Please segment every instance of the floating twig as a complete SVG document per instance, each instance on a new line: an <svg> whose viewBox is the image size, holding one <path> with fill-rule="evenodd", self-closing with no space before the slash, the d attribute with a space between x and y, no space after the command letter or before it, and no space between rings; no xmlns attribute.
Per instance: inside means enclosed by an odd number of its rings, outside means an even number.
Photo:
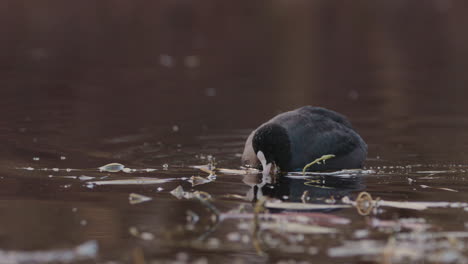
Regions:
<svg viewBox="0 0 468 264"><path fill-rule="evenodd" d="M305 175L307 169L313 165L316 164L320 164L321 162L325 163L326 160L330 159L335 157L335 155L331 154L327 154L329 155L324 155L317 159L316 159L310 163L306 165L305 165L302 171L303 175Z"/></svg>

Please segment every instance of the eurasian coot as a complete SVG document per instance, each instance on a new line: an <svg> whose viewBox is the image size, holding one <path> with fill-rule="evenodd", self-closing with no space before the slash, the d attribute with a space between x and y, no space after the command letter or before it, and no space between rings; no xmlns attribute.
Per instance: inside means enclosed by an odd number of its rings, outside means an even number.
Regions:
<svg viewBox="0 0 468 264"><path fill-rule="evenodd" d="M335 156L325 162L311 166L307 170L318 171L361 168L367 155L367 145L352 127L349 121L342 115L330 110L319 107L305 106L298 109L280 114L260 126L251 133L246 142L242 158L243 165L258 168L262 165L264 175L268 174L274 163L282 172L302 170L308 164L316 159L329 154Z"/></svg>

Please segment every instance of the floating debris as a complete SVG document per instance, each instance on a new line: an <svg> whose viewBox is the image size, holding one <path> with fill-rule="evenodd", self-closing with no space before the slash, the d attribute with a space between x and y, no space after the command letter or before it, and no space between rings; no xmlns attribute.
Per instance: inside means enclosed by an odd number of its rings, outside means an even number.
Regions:
<svg viewBox="0 0 468 264"><path fill-rule="evenodd" d="M95 177L83 175L76 177L80 180L84 181L94 179Z"/></svg>
<svg viewBox="0 0 468 264"><path fill-rule="evenodd" d="M224 194L226 195L222 195L221 197L231 199L236 199L246 201L250 201L245 195L233 194Z"/></svg>
<svg viewBox="0 0 468 264"><path fill-rule="evenodd" d="M452 173L456 171L450 171L446 170L444 171L417 171L414 173L423 174L431 174L446 173Z"/></svg>
<svg viewBox="0 0 468 264"><path fill-rule="evenodd" d="M41 159L38 157L33 157L34 162L35 161L39 161Z"/></svg>
<svg viewBox="0 0 468 264"><path fill-rule="evenodd" d="M284 212L280 213L262 213L258 214L258 219L265 220L283 221L294 222L305 224L315 224L331 226L338 225L346 225L352 223L349 219L324 213L297 212ZM226 213L220 213L220 220L233 219L254 219L254 213L244 213L228 212Z"/></svg>
<svg viewBox="0 0 468 264"><path fill-rule="evenodd" d="M123 164L117 163L111 163L106 165L105 165L98 168L100 172L118 172L124 170L125 166Z"/></svg>
<svg viewBox="0 0 468 264"><path fill-rule="evenodd" d="M433 187L426 185L420 185L421 188L426 189L424 188L436 189L448 191L453 192L457 192L459 191L449 188L437 187Z"/></svg>
<svg viewBox="0 0 468 264"><path fill-rule="evenodd" d="M325 161L327 160L335 157L335 155L331 154L327 154L329 155L324 155L319 158L318 158L303 167L302 173L304 176L308 168L315 164L319 164L327 162Z"/></svg>
<svg viewBox="0 0 468 264"><path fill-rule="evenodd" d="M260 172L262 171L252 168L235 169L219 168L214 168L212 164L207 164L209 165L202 165L190 166L193 168L198 169L211 175L212 174L220 173L222 174L235 175L256 174L262 173Z"/></svg>
<svg viewBox="0 0 468 264"><path fill-rule="evenodd" d="M353 234L354 237L358 239L362 239L368 237L370 233L369 230L365 229L361 229L359 230L355 230Z"/></svg>
<svg viewBox="0 0 468 264"><path fill-rule="evenodd" d="M198 176L193 176L187 181L190 182L192 185L192 187L199 185L205 184L214 181L211 179L209 179Z"/></svg>
<svg viewBox="0 0 468 264"><path fill-rule="evenodd" d="M132 205L141 203L152 200L152 199L153 198L142 195L134 193L130 193L132 194L129 194L129 203L132 204Z"/></svg>
<svg viewBox="0 0 468 264"><path fill-rule="evenodd" d="M154 178L133 178L129 179L109 180L95 181L91 181L87 182L88 184L95 185L139 185L156 184L160 184L169 182L178 179L176 178L168 178L164 179Z"/></svg>
<svg viewBox="0 0 468 264"><path fill-rule="evenodd" d="M227 234L227 238L228 240L233 242L237 242L241 240L241 234L238 232L231 232Z"/></svg>
<svg viewBox="0 0 468 264"><path fill-rule="evenodd" d="M211 195L205 192L200 191L190 192L184 191L183 187L179 185L178 187L177 187L169 193L171 194L178 199L183 199L181 198L187 199L198 198L202 200L209 200L211 199Z"/></svg>
<svg viewBox="0 0 468 264"><path fill-rule="evenodd" d="M425 231L431 227L431 225L427 224L425 219L421 218L404 218L396 220L383 220L375 218L372 218L369 222L370 226L381 229L390 229L390 231L399 231L403 228L408 229L412 231L422 232Z"/></svg>
<svg viewBox="0 0 468 264"><path fill-rule="evenodd" d="M438 189L448 191L455 192L459 192L459 191L454 189L448 188L438 187L440 188L436 188Z"/></svg>
<svg viewBox="0 0 468 264"><path fill-rule="evenodd" d="M259 225L261 229L273 229L280 232L292 233L311 234L326 234L337 233L337 229L315 225L305 224L290 222L263 222Z"/></svg>
<svg viewBox="0 0 468 264"><path fill-rule="evenodd" d="M387 201L381 200L379 201L378 202L378 206L387 206L397 208L405 209L424 210L433 207L437 207L441 208L446 207L448 207L452 204L449 202L413 202L405 201L401 202L395 201Z"/></svg>
<svg viewBox="0 0 468 264"><path fill-rule="evenodd" d="M265 207L269 209L276 209L297 210L320 210L327 209L346 208L351 208L352 206L345 204L318 204L304 203L282 202L272 202L269 201L265 202Z"/></svg>
<svg viewBox="0 0 468 264"><path fill-rule="evenodd" d="M411 232L407 233L398 233L394 236L392 236L386 241L369 240L349 241L345 241L342 246L331 248L328 249L328 255L335 258L344 257L362 257L368 260L372 259L378 263L426 263L426 261L430 263L467 263L467 259L464 254L466 246L465 242L457 238L467 238L467 232L441 232L437 233L421 232Z"/></svg>
<svg viewBox="0 0 468 264"><path fill-rule="evenodd" d="M381 241L371 240L361 240L357 241L345 241L343 245L338 247L328 248L328 255L331 257L347 257L371 255L377 255L381 253L385 247L385 243Z"/></svg>
<svg viewBox="0 0 468 264"><path fill-rule="evenodd" d="M170 192L170 194L172 194L174 196L178 199L182 199L184 197L185 191L184 191L182 186L179 185L179 186L175 188L175 189Z"/></svg>
<svg viewBox="0 0 468 264"><path fill-rule="evenodd" d="M60 156L60 160L66 160L66 157L64 156Z"/></svg>
<svg viewBox="0 0 468 264"><path fill-rule="evenodd" d="M147 232L141 232L135 227L130 227L129 229L129 233L133 236L139 238L143 240L149 241L150 240L154 240L155 237L154 234Z"/></svg>
<svg viewBox="0 0 468 264"><path fill-rule="evenodd" d="M341 199L344 204L355 206L361 215L368 215L372 210L381 206L384 206L396 208L418 210L425 210L429 208L468 208L468 203L446 202L425 202L395 201L386 201L379 198L373 200L370 194L366 192L361 192L356 199L356 201L352 201L346 196Z"/></svg>
<svg viewBox="0 0 468 264"><path fill-rule="evenodd" d="M304 172L306 173L298 172L288 172L287 176L286 174L285 176L289 178L296 179L306 179L311 177L309 176L327 176L346 177L351 177L355 176L364 175L374 174L377 172L374 170L350 169L346 169L344 170L337 171L331 172Z"/></svg>
<svg viewBox="0 0 468 264"><path fill-rule="evenodd" d="M0 258L2 263L23 263L34 264L38 263L75 262L88 260L97 258L98 249L98 245L96 241L92 240L84 243L73 248L67 249L56 249L50 250L30 251L8 250L0 250Z"/></svg>
<svg viewBox="0 0 468 264"><path fill-rule="evenodd" d="M232 169L219 168L215 170L223 174L230 174L234 175L241 174L239 175L250 174L256 174L261 173L261 171L253 168L248 168L240 170Z"/></svg>

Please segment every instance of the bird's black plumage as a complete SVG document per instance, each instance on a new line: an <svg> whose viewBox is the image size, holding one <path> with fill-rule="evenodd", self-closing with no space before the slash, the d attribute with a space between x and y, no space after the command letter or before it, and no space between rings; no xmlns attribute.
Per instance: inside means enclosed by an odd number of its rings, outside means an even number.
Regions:
<svg viewBox="0 0 468 264"><path fill-rule="evenodd" d="M330 110L319 107L305 106L298 109L277 115L252 132L247 140L242 158L244 165L255 167L260 165L257 155L259 151L263 153L267 163L275 163L283 171L294 171L301 170L307 164L324 155L332 154L336 156L325 163L312 165L309 169L315 171L361 168L367 155L367 146L363 140L352 127L349 121L342 115Z"/></svg>

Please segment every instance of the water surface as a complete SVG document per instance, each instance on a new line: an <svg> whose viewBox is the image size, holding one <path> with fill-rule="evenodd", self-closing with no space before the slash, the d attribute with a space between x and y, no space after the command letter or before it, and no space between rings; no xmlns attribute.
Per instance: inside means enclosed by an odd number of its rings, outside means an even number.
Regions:
<svg viewBox="0 0 468 264"><path fill-rule="evenodd" d="M467 263L466 181L468 172L468 109L466 105L466 46L464 8L460 2L396 3L364 1L342 5L321 1L306 3L243 1L228 5L141 1L137 3L106 2L94 5L82 2L67 6L58 2L28 4L18 1L6 1L2 14L5 19L1 54L0 185L0 256L19 262L35 251L43 260L49 252L56 261L67 253L74 262L95 263L303 263ZM276 183L263 185L257 175L217 173L203 184L192 186L191 176L207 178L208 174L191 166L205 165L214 159L218 168L239 169L244 141L252 129L276 114L304 105L323 106L345 114L368 144L369 152L364 174L347 176L315 176L308 179L283 179ZM254 220L255 195L261 194L285 201L312 204L341 204L344 196L353 202L363 190L384 201L431 202L422 210L381 205L362 216L355 207L319 209L305 211L274 209ZM110 172L97 169L109 163L122 163L129 171ZM80 255L75 247L94 240L98 247ZM152 199L141 203L129 202L132 193ZM95 184L96 181L124 180L132 180L118 184ZM172 191L179 186L185 191L179 197ZM142 184L156 178L153 184Z"/></svg>

